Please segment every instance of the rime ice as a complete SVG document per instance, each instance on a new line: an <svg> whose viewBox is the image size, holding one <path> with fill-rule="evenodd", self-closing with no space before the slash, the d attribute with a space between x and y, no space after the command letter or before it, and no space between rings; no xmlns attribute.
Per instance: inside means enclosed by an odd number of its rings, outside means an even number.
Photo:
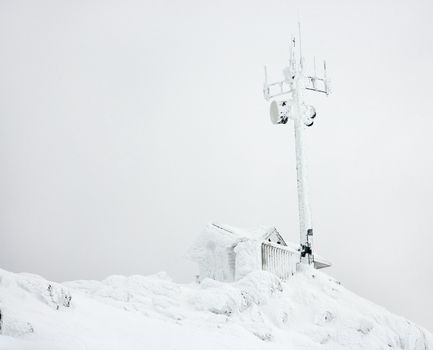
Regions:
<svg viewBox="0 0 433 350"><path fill-rule="evenodd" d="M300 255L297 249L287 244L277 230L273 227L262 227L252 230L241 229L214 223L209 223L190 250L190 257L198 263L200 272L199 279L210 278L220 281L230 282L241 279L249 273L262 270L272 272L282 279L286 279L295 273L297 264L300 260Z"/></svg>

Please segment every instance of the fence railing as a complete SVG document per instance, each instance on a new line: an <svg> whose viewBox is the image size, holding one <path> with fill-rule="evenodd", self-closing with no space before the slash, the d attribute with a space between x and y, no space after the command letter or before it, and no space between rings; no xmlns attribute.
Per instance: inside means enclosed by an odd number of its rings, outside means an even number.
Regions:
<svg viewBox="0 0 433 350"><path fill-rule="evenodd" d="M262 261L262 269L273 273L282 279L287 279L296 273L296 266L299 261L299 253L291 250L283 246L277 246L271 243L262 243L261 249Z"/></svg>

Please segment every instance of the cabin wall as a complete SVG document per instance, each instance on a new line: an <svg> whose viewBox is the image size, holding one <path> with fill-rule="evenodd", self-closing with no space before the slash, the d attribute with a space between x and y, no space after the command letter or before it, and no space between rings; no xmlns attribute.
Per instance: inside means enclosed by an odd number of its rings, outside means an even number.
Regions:
<svg viewBox="0 0 433 350"><path fill-rule="evenodd" d="M261 270L262 266L261 267L260 248L260 243L256 241L252 240L240 241L234 248L234 251L236 255L235 270L235 279L238 280L244 277L249 273L253 271Z"/></svg>
<svg viewBox="0 0 433 350"><path fill-rule="evenodd" d="M202 256L195 259L199 266L200 280L207 278L225 282L230 282L234 281L235 273L235 254L232 248L222 247L216 244L216 242L208 242L205 248L202 252Z"/></svg>
<svg viewBox="0 0 433 350"><path fill-rule="evenodd" d="M272 244L266 243L262 243L261 247L261 251L262 269L273 273L282 279L287 279L296 273L296 267L299 260L299 254L279 247Z"/></svg>
<svg viewBox="0 0 433 350"><path fill-rule="evenodd" d="M278 231L275 231L269 236L267 241L272 243L284 245L284 246L286 245L283 239L277 232Z"/></svg>

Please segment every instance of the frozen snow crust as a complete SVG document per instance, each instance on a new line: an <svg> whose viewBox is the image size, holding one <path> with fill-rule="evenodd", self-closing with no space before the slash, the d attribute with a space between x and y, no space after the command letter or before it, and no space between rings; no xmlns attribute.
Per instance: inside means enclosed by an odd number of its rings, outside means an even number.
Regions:
<svg viewBox="0 0 433 350"><path fill-rule="evenodd" d="M386 310L346 290L341 284L325 274L312 269L306 268L284 283L271 273L260 271L253 272L237 282L227 283L206 279L199 284L176 284L164 273L148 276L112 276L102 281L75 281L61 284L50 282L38 276L26 274L14 274L0 269L0 300L1 322L0 349L102 349L313 349L400 349L433 350L433 335L402 317L391 314Z"/></svg>

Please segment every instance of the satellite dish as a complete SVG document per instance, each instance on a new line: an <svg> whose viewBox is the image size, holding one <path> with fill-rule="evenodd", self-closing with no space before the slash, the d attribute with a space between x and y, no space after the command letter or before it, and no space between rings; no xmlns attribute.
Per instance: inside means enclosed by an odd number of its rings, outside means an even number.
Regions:
<svg viewBox="0 0 433 350"><path fill-rule="evenodd" d="M307 118L304 123L307 127L311 127L314 123L313 119L309 118Z"/></svg>
<svg viewBox="0 0 433 350"><path fill-rule="evenodd" d="M316 111L314 107L310 105L311 106L308 106L307 114L309 118L314 119L317 115Z"/></svg>
<svg viewBox="0 0 433 350"><path fill-rule="evenodd" d="M312 106L306 106L306 108L304 116L304 124L309 127L311 127L314 123L314 118L317 116L315 108Z"/></svg>
<svg viewBox="0 0 433 350"><path fill-rule="evenodd" d="M270 106L270 114L271 122L274 124L286 124L288 120L288 116L290 108L290 107L287 101L277 101L273 100Z"/></svg>

